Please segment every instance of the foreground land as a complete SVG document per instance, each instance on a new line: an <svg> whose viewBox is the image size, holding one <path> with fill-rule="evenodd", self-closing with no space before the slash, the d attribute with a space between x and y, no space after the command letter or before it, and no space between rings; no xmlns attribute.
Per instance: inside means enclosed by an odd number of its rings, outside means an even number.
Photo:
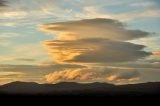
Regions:
<svg viewBox="0 0 160 106"><path fill-rule="evenodd" d="M72 82L63 82L56 84L39 84L31 82L14 82L0 86L0 97L7 98L9 97L14 98L12 97L17 97L22 100L22 97L27 97L27 99L35 98L39 98L39 100L43 100L47 98L47 100L52 101L54 101L54 103L61 101L60 103L64 101L65 102L76 102L80 103L83 101L91 103L99 103L119 101L119 102L124 101L122 102L133 101L142 101L142 98L145 102L153 100L158 101L159 101L160 95L160 82L152 82L136 84L122 85L116 85L105 83L97 83L99 82L93 83L83 84Z"/></svg>

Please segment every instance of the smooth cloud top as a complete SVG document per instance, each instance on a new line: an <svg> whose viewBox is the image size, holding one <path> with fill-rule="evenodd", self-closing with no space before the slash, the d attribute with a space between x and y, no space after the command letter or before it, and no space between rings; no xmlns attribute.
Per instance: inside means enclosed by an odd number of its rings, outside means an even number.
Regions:
<svg viewBox="0 0 160 106"><path fill-rule="evenodd" d="M88 19L77 21L59 22L55 23L51 23L47 24L39 25L41 31L45 31L51 33L57 33L59 34L59 38L64 40L65 39L70 39L68 40L75 39L91 38L96 37L105 38L115 40L122 40L120 41L130 40L138 38L145 37L150 34L147 32L146 32L139 30L132 30L126 29L124 24L116 20L111 19L97 18L95 19Z"/></svg>

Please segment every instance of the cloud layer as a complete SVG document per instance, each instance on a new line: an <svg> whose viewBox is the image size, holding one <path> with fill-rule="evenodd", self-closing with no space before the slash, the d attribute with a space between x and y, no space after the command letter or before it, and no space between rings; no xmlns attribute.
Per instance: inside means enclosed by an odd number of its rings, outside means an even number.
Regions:
<svg viewBox="0 0 160 106"><path fill-rule="evenodd" d="M110 81L125 81L126 80L131 81L135 81L140 79L140 73L137 71L133 71L125 73L124 73L117 75L112 75L107 77L106 79Z"/></svg>
<svg viewBox="0 0 160 106"><path fill-rule="evenodd" d="M55 40L45 41L45 46L50 49L49 50L55 61L60 62L65 62L69 63L73 62L90 63L96 63L115 62L119 62L134 61L145 57L151 55L151 53L143 51L143 50L145 46L126 42L126 40L136 39L139 38L148 36L150 33L139 30L130 30L126 28L124 24L116 20L100 18L95 18L97 19L88 19L77 21L59 22L40 25L40 30L45 31L51 33L57 33L58 39L59 40Z"/></svg>
<svg viewBox="0 0 160 106"><path fill-rule="evenodd" d="M143 51L141 50L146 46L134 44L127 42L115 41L106 39L96 38L89 39L70 40L56 40L46 41L45 44L48 49L49 47L50 53L51 55L52 53L54 60L56 60L58 62L72 62L91 63L104 63L109 62L107 63L114 62L121 62L132 61L143 58L143 57L148 56L151 54L151 53Z"/></svg>
<svg viewBox="0 0 160 106"><path fill-rule="evenodd" d="M8 83L12 81L15 81L24 77L25 73L21 72L16 71L18 72L7 71L5 72L6 71L0 71L0 85L3 84Z"/></svg>
<svg viewBox="0 0 160 106"><path fill-rule="evenodd" d="M74 21L62 22L52 23L40 25L40 30L45 31L51 33L58 33L59 35L58 37L61 39L76 39L100 37L100 38L104 38L116 40L122 40L120 41L130 40L138 38L145 37L150 34L147 32L146 32L139 30L132 30L126 29L124 24L116 20L111 19L97 18L95 19L87 19L78 21Z"/></svg>

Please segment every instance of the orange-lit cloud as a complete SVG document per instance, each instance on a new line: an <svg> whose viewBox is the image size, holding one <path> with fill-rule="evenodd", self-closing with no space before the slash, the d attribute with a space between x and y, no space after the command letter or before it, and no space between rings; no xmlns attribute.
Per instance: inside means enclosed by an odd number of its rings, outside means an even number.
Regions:
<svg viewBox="0 0 160 106"><path fill-rule="evenodd" d="M50 83L53 83L65 81L88 81L97 80L99 77L100 72L99 74L99 72L94 70L95 69L69 69L61 71L56 71L45 76L46 81Z"/></svg>
<svg viewBox="0 0 160 106"><path fill-rule="evenodd" d="M10 71L5 71L7 72L3 71L1 72L0 73L0 84L3 84L14 81L21 79L25 74L26 73L20 72L16 72L12 71L14 72Z"/></svg>
<svg viewBox="0 0 160 106"><path fill-rule="evenodd" d="M88 19L77 21L60 22L54 23L44 24L39 26L39 30L44 31L50 33L56 33L58 36L57 40L53 40L47 41L44 42L45 47L49 48L49 52L53 57L54 61L61 63L98 63L119 62L134 61L145 57L151 55L151 53L143 51L144 45L139 45L131 43L125 42L127 40L135 39L148 36L150 33L139 30L132 30L126 29L124 24L116 20L100 18L96 18L98 19Z"/></svg>
<svg viewBox="0 0 160 106"><path fill-rule="evenodd" d="M139 72L137 71L119 72L121 73L115 72L114 71L114 70L106 68L99 68L93 67L95 68L90 68L68 69L60 71L56 71L48 74L44 77L47 82L50 83L54 83L66 81L70 81L85 82L92 82L96 81L105 82L115 82L115 83L120 81L125 82L130 82L139 80L140 78L141 77Z"/></svg>
<svg viewBox="0 0 160 106"><path fill-rule="evenodd" d="M77 21L60 22L47 24L39 25L39 30L49 33L57 34L57 39L52 40L44 41L44 46L49 49L49 52L52 56L55 62L63 64L65 63L69 64L73 64L73 63L86 65L91 68L86 68L68 69L60 71L54 71L50 73L45 76L46 81L50 83L54 83L64 81L75 81L84 82L89 81L87 82L96 81L108 81L112 82L127 81L134 81L138 80L140 76L138 72L116 73L107 74L109 73L105 73L110 70L93 69L93 63L103 64L102 63L112 64L130 62L136 61L144 58L153 54L142 50L146 47L143 45L141 45L127 42L127 41L144 37L148 36L150 33L139 30L133 30L127 29L125 25L117 20L99 18L97 19L88 19ZM88 63L92 63L92 65L88 66Z"/></svg>
<svg viewBox="0 0 160 106"><path fill-rule="evenodd" d="M152 53L156 56L160 56L160 50L158 50Z"/></svg>
<svg viewBox="0 0 160 106"><path fill-rule="evenodd" d="M50 53L53 57L55 61L62 63L64 62L67 63L102 63L109 62L107 63L114 62L118 62L133 61L150 55L151 53L143 51L141 50L146 46L140 45L138 45L126 42L116 41L106 39L96 38L89 39L71 40L56 40L46 41L45 44L46 47L49 48Z"/></svg>
<svg viewBox="0 0 160 106"><path fill-rule="evenodd" d="M136 81L140 79L140 73L137 71L131 71L133 72L129 72L115 75L111 75L107 77L106 76L106 80L111 81L126 81L124 80L131 81Z"/></svg>

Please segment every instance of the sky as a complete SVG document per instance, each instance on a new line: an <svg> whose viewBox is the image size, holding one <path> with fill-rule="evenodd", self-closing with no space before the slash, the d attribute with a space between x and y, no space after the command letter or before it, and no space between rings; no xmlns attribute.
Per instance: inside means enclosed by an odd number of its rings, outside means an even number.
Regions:
<svg viewBox="0 0 160 106"><path fill-rule="evenodd" d="M160 81L160 29L160 0L0 0L0 84L5 84L14 81L19 81L43 83L73 82L87 83L90 82L103 82L117 84L144 83L142 82L156 82Z"/></svg>

